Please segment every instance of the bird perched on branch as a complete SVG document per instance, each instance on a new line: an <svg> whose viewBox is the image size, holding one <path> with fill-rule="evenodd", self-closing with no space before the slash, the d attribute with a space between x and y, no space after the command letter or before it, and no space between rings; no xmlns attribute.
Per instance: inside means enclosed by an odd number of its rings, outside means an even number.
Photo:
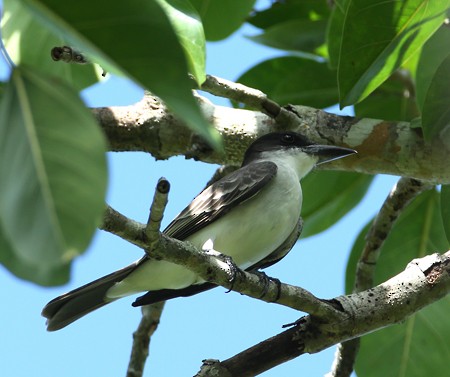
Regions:
<svg viewBox="0 0 450 377"><path fill-rule="evenodd" d="M241 167L204 189L167 227L163 233L178 240L187 240L201 250L213 250L230 257L239 268L250 271L267 267L279 261L290 251L299 235L298 227L303 199L300 181L315 165L354 154L355 150L335 146L317 145L296 132L278 132L264 135L252 143L247 150ZM183 266L163 260L156 260L146 255L132 264L54 299L45 306L42 313L47 319L48 331L54 331L64 327L88 313L122 297L142 292L148 292L136 300L133 306L140 306L177 297L188 296L213 288L214 284L206 282L193 272Z"/></svg>

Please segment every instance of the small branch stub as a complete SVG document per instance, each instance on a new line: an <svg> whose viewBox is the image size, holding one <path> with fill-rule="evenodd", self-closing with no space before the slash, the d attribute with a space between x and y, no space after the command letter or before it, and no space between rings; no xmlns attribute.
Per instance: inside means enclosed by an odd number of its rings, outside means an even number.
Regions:
<svg viewBox="0 0 450 377"><path fill-rule="evenodd" d="M159 242L160 234L160 228L163 217L164 211L166 207L168 200L168 194L170 190L170 182L162 176L157 183L153 200L150 210L148 221L145 229L145 233L149 246L148 250L150 251L154 250Z"/></svg>

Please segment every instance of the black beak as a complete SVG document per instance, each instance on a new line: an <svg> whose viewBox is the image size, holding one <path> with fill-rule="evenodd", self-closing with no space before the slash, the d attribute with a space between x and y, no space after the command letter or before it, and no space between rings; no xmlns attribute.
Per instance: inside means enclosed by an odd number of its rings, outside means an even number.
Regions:
<svg viewBox="0 0 450 377"><path fill-rule="evenodd" d="M349 155L357 153L357 151L349 148L335 146L319 145L314 144L302 148L305 152L309 154L318 156L319 158L317 165L345 157Z"/></svg>

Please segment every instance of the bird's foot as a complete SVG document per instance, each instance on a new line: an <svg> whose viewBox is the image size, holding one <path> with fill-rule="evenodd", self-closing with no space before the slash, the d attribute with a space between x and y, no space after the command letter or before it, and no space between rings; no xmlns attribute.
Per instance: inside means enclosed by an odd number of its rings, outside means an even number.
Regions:
<svg viewBox="0 0 450 377"><path fill-rule="evenodd" d="M212 249L205 250L206 253L216 258L221 262L222 262L227 266L222 268L227 272L228 276L229 274L229 279L228 280L230 284L230 287L226 293L228 293L233 290L233 287L236 280L237 274L241 272L241 271L230 256L224 254L217 251L213 249Z"/></svg>
<svg viewBox="0 0 450 377"><path fill-rule="evenodd" d="M250 271L255 274L256 274L263 285L263 288L262 293L259 298L263 298L268 293L270 282L274 282L275 283L277 288L277 292L275 298L272 302L277 302L280 297L281 291L281 283L279 279L268 276L265 272L256 270L254 271Z"/></svg>

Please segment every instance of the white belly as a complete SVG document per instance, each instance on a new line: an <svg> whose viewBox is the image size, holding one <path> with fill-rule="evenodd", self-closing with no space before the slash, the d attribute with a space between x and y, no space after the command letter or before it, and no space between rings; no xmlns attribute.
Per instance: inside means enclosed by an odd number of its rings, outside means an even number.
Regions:
<svg viewBox="0 0 450 377"><path fill-rule="evenodd" d="M233 209L223 217L186 239L201 250L207 241L212 241L213 249L229 256L241 269L245 269L262 260L270 254L283 243L297 225L301 207L302 196L300 184L294 171L281 169L270 183L255 196ZM108 296L112 298L124 296L139 292L163 289L180 289L203 281L194 273L182 266L165 261L150 260L142 265L121 282L110 289ZM277 195L273 195L276 191Z"/></svg>

